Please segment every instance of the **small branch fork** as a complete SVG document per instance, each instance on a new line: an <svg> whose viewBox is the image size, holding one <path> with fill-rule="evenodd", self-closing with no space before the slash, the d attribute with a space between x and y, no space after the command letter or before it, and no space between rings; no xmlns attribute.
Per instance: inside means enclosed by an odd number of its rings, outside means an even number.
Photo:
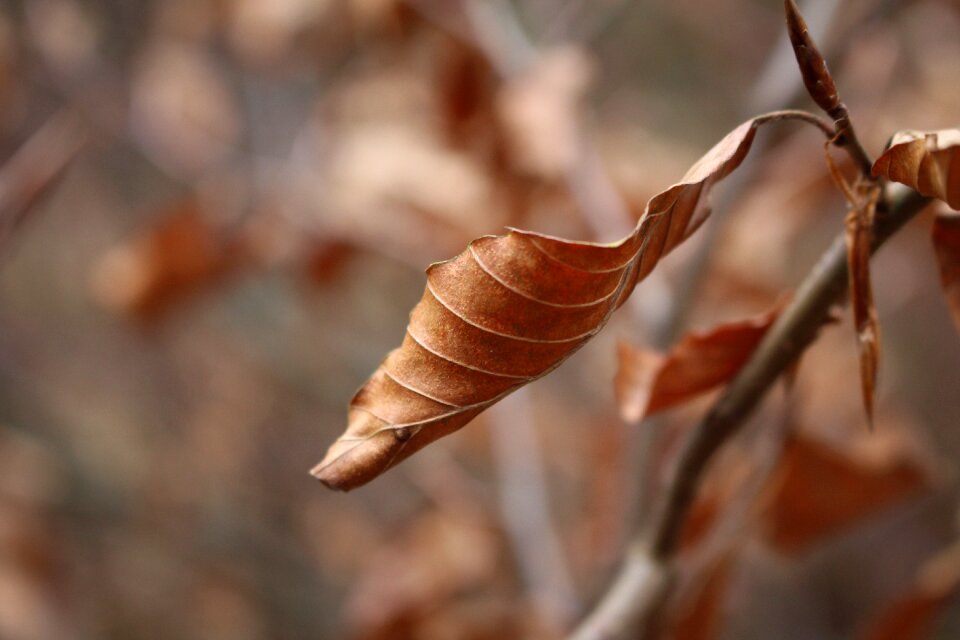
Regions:
<svg viewBox="0 0 960 640"><path fill-rule="evenodd" d="M652 626L674 579L670 561L676 550L682 525L695 497L697 488L713 455L737 432L779 376L789 368L814 340L820 328L829 320L831 308L842 299L848 288L847 241L842 233L826 252L801 286L792 302L769 331L749 361L691 433L666 481L667 490L649 525L636 539L614 584L599 605L571 636L572 640L613 640L629 637L631 632ZM928 200L911 189L896 197L887 212L877 214L871 249L872 253L927 204Z"/></svg>
<svg viewBox="0 0 960 640"><path fill-rule="evenodd" d="M833 119L835 130L834 144L845 149L852 157L863 177L871 176L872 161L857 137L846 105L840 99L838 91L824 59L811 37L807 26L794 0L784 0L788 33L804 83L809 94L816 104Z"/></svg>
<svg viewBox="0 0 960 640"><path fill-rule="evenodd" d="M851 287L859 305L871 308L857 312L861 343L873 326L867 265L871 255L929 202L917 192L887 184L887 191L871 176L872 162L856 135L847 107L840 101L837 89L794 1L785 0L788 32L806 88L818 106L830 116L832 123L804 111L777 111L758 117L758 123L798 118L819 128L828 138L827 147L835 145L847 151L860 172L853 187L848 186L827 153L828 166L850 203L846 232L839 235L801 285L791 303L772 326L747 363L714 404L700 423L691 431L665 481L665 491L650 520L635 537L616 580L592 612L570 636L571 640L615 640L654 636L662 622L662 610L677 577L673 562L682 529L704 474L715 453L738 432L777 379L788 370L815 339L821 327L830 320L832 308L843 300ZM864 376L865 404L869 414L872 397L872 380ZM863 358L860 365L875 373L875 359L865 365Z"/></svg>

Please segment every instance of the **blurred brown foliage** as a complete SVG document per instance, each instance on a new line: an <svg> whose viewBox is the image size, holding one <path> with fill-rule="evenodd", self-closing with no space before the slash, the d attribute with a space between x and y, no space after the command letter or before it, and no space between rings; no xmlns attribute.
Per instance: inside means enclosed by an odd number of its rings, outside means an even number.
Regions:
<svg viewBox="0 0 960 640"><path fill-rule="evenodd" d="M709 242L714 252L678 335L759 314L793 287L841 224L845 203L829 180L817 135L788 126L761 134L744 184L718 187L718 234L698 234L661 265L602 335L528 392L528 412L513 405L440 442L350 497L323 492L306 472L344 425L346 401L396 342L424 285L423 267L456 254L473 238L512 226L578 239L610 242L629 231L647 199L677 181L695 159L785 83L798 83L793 66L774 62L783 31L780 3L724 0L713 3L519 0L520 23L540 48L505 62L458 2L371 0L10 0L0 6L0 180L33 187L0 214L0 639L555 638L593 601L620 555L638 494L649 493L703 404L698 401L665 414L642 465L630 453L646 424L627 426L617 420L612 390L617 339L646 344L682 289L685 271ZM711 470L680 559L684 574L671 613L677 638L884 638L883 629L922 628L924 637L951 638L960 633L954 580L960 409L955 379L960 346L939 286L928 218L921 218L893 241L872 266L885 340L873 436L865 430L850 328L828 329L801 362L792 393L772 398ZM824 51L866 146L876 154L895 129L955 127L960 98L960 14L954 1L834 3ZM532 429L541 479L509 473L494 440L522 426ZM82 122L88 145L74 157L72 132L22 167L12 161L65 113ZM548 531L528 503L508 501L539 480L550 490ZM521 554L524 525L536 540L557 542Z"/></svg>

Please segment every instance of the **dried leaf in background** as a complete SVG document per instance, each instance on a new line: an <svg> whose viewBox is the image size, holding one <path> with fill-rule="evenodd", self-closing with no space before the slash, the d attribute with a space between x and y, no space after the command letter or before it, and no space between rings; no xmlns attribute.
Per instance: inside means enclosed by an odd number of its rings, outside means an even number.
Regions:
<svg viewBox="0 0 960 640"><path fill-rule="evenodd" d="M908 186L927 196L940 199L956 210L960 210L960 128L926 132L909 130L899 132L894 135L887 150L874 163L873 174Z"/></svg>
<svg viewBox="0 0 960 640"><path fill-rule="evenodd" d="M870 277L870 262L872 235L876 206L880 193L877 187L871 186L862 192L862 200L852 206L845 219L845 235L850 288L850 295L854 324L857 334L862 398L868 422L872 428L874 409L874 400L880 355L880 344L879 321L874 301Z"/></svg>
<svg viewBox="0 0 960 640"><path fill-rule="evenodd" d="M939 267L942 286L956 327L960 330L960 215L941 213L935 217L932 230L932 239Z"/></svg>
<svg viewBox="0 0 960 640"><path fill-rule="evenodd" d="M521 170L546 179L557 179L571 169L581 151L579 137L580 106L592 76L591 64L584 51L571 47L565 47L544 53L530 70L510 81L498 96L498 114L504 130L513 162Z"/></svg>
<svg viewBox="0 0 960 640"><path fill-rule="evenodd" d="M497 561L500 554L500 540L486 522L471 521L460 514L431 512L418 519L389 545L381 546L370 556L367 568L359 577L346 603L346 621L350 637L367 640L393 638L419 637L417 629L428 625L430 619L445 608L456 605L463 595L497 579Z"/></svg>
<svg viewBox="0 0 960 640"><path fill-rule="evenodd" d="M232 236L207 218L195 200L188 199L165 210L155 225L142 231L105 254L95 266L91 282L95 297L106 307L124 312L142 321L154 321L174 306L233 272L245 262L247 254L245 242L240 236Z"/></svg>
<svg viewBox="0 0 960 640"><path fill-rule="evenodd" d="M192 178L224 162L234 150L242 124L240 108L213 58L200 47L183 46L175 42L160 40L146 50L138 67L132 88L130 115L132 130L147 155L173 175Z"/></svg>
<svg viewBox="0 0 960 640"><path fill-rule="evenodd" d="M627 422L637 422L647 416L688 401L730 380L745 363L783 307L779 307L758 316L717 326L707 331L688 333L666 354L623 343L618 346L619 364L614 384L621 415Z"/></svg>
<svg viewBox="0 0 960 640"><path fill-rule="evenodd" d="M905 434L893 425L885 424L874 433L855 438L841 447L800 432L792 435L787 442L776 472L770 482L762 517L765 535L773 547L789 555L801 554L815 544L912 495L932 486L933 478L930 471L905 439Z"/></svg>
<svg viewBox="0 0 960 640"><path fill-rule="evenodd" d="M956 543L928 560L921 568L915 584L899 599L891 604L858 636L858 640L928 640L949 603L960 587L960 544Z"/></svg>
<svg viewBox="0 0 960 640"><path fill-rule="evenodd" d="M696 163L680 182L650 200L633 233L614 245L574 242L516 229L504 236L486 236L473 241L461 256L429 267L426 293L412 312L403 346L393 351L350 403L348 428L311 473L332 488L347 490L362 485L431 442L462 427L484 409L517 388L548 373L599 331L641 278L645 277L665 255L693 232L709 213L706 197L712 184L729 174L742 162L755 136L758 121L750 120L737 127Z"/></svg>

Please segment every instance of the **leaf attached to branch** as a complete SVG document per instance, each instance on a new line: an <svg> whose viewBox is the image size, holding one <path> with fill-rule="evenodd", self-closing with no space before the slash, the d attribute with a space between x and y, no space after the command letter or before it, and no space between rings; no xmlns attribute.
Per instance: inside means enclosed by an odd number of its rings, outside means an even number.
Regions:
<svg viewBox="0 0 960 640"><path fill-rule="evenodd" d="M720 325L704 332L689 333L666 354L623 343L619 346L619 363L615 387L621 415L626 422L636 422L647 416L686 402L730 380L746 362L781 310L780 306L768 312L740 321Z"/></svg>
<svg viewBox="0 0 960 640"><path fill-rule="evenodd" d="M845 224L851 303L855 328L857 333L863 402L869 423L872 428L874 399L880 355L879 322L874 301L870 277L870 261L873 226L879 191L876 187L867 187L860 203L855 204L848 213Z"/></svg>
<svg viewBox="0 0 960 640"><path fill-rule="evenodd" d="M923 195L940 199L956 210L960 210L960 129L955 128L931 132L903 131L894 135L888 148L873 165L873 176L880 176L913 188Z"/></svg>
<svg viewBox="0 0 960 640"><path fill-rule="evenodd" d="M413 310L403 344L390 354L350 403L347 429L311 473L333 489L349 490L367 482L431 442L458 429L490 405L516 389L548 373L600 331L614 311L662 257L688 237L710 213L706 199L712 185L740 166L751 145L759 122L750 120L737 127L696 163L680 182L650 200L633 233L614 245L569 241L527 231L512 230L505 236L485 236L473 241L462 255L428 268L426 292Z"/></svg>
<svg viewBox="0 0 960 640"><path fill-rule="evenodd" d="M956 327L960 332L960 215L954 215L941 213L935 217L932 233L933 244L939 267L942 285Z"/></svg>

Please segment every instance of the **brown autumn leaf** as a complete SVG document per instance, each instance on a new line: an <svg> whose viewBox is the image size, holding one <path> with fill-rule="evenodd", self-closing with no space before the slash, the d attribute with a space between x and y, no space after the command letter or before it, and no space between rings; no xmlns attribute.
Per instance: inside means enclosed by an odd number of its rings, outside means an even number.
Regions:
<svg viewBox="0 0 960 640"><path fill-rule="evenodd" d="M941 213L935 217L932 230L932 239L939 267L942 285L956 327L960 331L960 216Z"/></svg>
<svg viewBox="0 0 960 640"><path fill-rule="evenodd" d="M845 235L850 287L850 295L854 324L857 334L862 398L868 421L872 429L874 400L880 355L880 345L879 322L875 306L870 278L870 260L875 212L880 192L874 185L861 190L862 200L850 209L845 221Z"/></svg>
<svg viewBox="0 0 960 640"><path fill-rule="evenodd" d="M498 559L502 552L499 540L486 520L457 517L462 515L430 510L414 521L388 544L378 545L375 552L369 555L365 569L354 582L344 609L347 637L362 639L417 637L415 627L424 625L434 616L462 600L464 594L496 584Z"/></svg>
<svg viewBox="0 0 960 640"><path fill-rule="evenodd" d="M625 421L636 422L647 416L688 401L731 379L745 363L766 332L776 319L782 307L778 305L775 309L748 319L719 325L707 331L689 333L666 354L623 343L618 346L619 365L615 381L615 388L621 415Z"/></svg>
<svg viewBox="0 0 960 640"><path fill-rule="evenodd" d="M334 279L355 249L351 244L338 240L317 240L308 251L304 261L304 269L310 281L318 285L325 285Z"/></svg>
<svg viewBox="0 0 960 640"><path fill-rule="evenodd" d="M894 135L887 149L874 163L872 171L873 175L904 184L927 196L940 199L956 210L960 210L960 129L955 128L928 132L908 130L899 132Z"/></svg>
<svg viewBox="0 0 960 640"><path fill-rule="evenodd" d="M511 158L519 170L548 180L559 178L573 166L580 152L579 129L580 105L589 86L592 74L591 62L581 49L567 46L544 53L528 71L507 83L497 99L497 112L506 137Z"/></svg>
<svg viewBox="0 0 960 640"><path fill-rule="evenodd" d="M635 287L667 253L689 236L710 213L706 198L712 184L728 175L742 162L754 138L758 120L750 120L735 128L689 170L681 181L650 200L633 233L615 244L601 244L569 241L527 231L512 230L505 236L485 236L471 242L467 250L456 258L430 266L426 292L412 312L403 345L392 352L350 402L348 428L311 473L331 488L348 490L364 484L429 443L464 426L480 412L514 390L550 372L598 332Z"/></svg>
<svg viewBox="0 0 960 640"><path fill-rule="evenodd" d="M935 629L947 606L960 588L960 545L956 543L935 555L922 566L916 581L908 592L892 603L857 636L861 640L926 640Z"/></svg>
<svg viewBox="0 0 960 640"><path fill-rule="evenodd" d="M162 214L160 221L106 253L94 268L92 282L94 295L106 306L129 314L144 322L155 320L174 305L224 277L243 264L247 256L247 248L244 238L230 236L207 219L194 198L177 203Z"/></svg>
<svg viewBox="0 0 960 640"><path fill-rule="evenodd" d="M793 434L787 442L777 470L771 479L762 514L765 536L774 548L791 555L802 553L813 545L930 486L932 479L929 470L915 457L904 432L894 429L882 429L851 442L842 448L802 433Z"/></svg>

